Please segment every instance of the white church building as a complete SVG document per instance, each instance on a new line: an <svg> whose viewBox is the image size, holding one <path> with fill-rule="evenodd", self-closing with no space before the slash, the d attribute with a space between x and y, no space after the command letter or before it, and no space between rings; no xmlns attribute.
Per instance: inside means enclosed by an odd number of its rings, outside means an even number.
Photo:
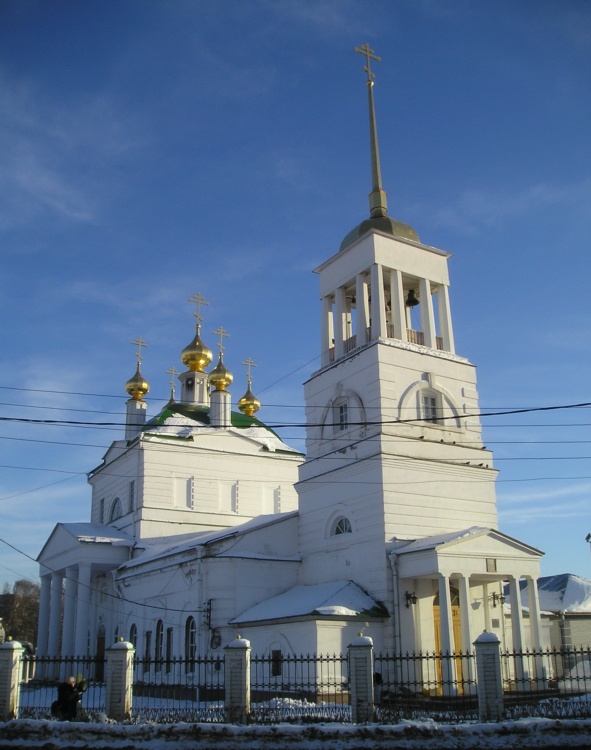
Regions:
<svg viewBox="0 0 591 750"><path fill-rule="evenodd" d="M377 651L467 651L483 628L509 638L507 648L543 645L537 583L541 551L501 532L498 528L493 457L482 442L475 366L454 348L447 252L422 243L413 227L389 217L381 181L370 66L371 50L365 46L370 122L372 178L370 213L317 269L320 288L320 368L306 381L306 456L285 445L275 432L255 417L260 405L250 387L232 410L231 376L223 362L223 329L217 366L201 335L203 297L197 294L196 336L181 354L180 401L173 397L156 417L147 421L145 396L150 388L140 372L142 339L138 339L137 372L128 382L126 434L112 444L99 465L89 473L93 505L89 522L57 524L39 555L41 587L39 655L98 656L121 635L135 644L138 655L153 658L216 654L238 634L250 640L255 653L340 653L359 631L372 637ZM508 584L512 628L504 629L501 603ZM528 618L525 622L521 591L527 590Z"/></svg>

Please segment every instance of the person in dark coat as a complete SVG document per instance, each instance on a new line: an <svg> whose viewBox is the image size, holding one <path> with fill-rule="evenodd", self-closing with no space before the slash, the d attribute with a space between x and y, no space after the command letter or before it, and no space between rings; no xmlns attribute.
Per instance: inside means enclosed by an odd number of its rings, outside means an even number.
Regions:
<svg viewBox="0 0 591 750"><path fill-rule="evenodd" d="M58 686L58 695L57 699L52 705L51 709L54 716L62 720L72 721L76 720L79 701L86 687L82 680L77 683L75 676L70 676L66 681Z"/></svg>

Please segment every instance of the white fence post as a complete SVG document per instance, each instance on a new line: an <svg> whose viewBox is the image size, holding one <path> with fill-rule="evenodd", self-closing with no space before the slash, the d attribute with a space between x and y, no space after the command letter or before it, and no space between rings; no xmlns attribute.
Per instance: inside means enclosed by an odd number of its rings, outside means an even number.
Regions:
<svg viewBox="0 0 591 750"><path fill-rule="evenodd" d="M250 712L250 642L237 635L235 639L224 648L225 654L225 721L231 723L246 723Z"/></svg>
<svg viewBox="0 0 591 750"><path fill-rule="evenodd" d="M352 718L352 723L367 723L373 721L374 699L373 654L373 640L369 637L364 637L361 633L348 645L349 663L349 676Z"/></svg>
<svg viewBox="0 0 591 750"><path fill-rule="evenodd" d="M106 650L107 671L106 678L106 712L108 717L115 720L122 720L130 718L132 707L133 661L135 650L132 643L121 640Z"/></svg>
<svg viewBox="0 0 591 750"><path fill-rule="evenodd" d="M24 652L23 646L17 641L8 640L0 645L0 720L4 721L17 718L20 698L20 689L22 669L22 656Z"/></svg>
<svg viewBox="0 0 591 750"><path fill-rule="evenodd" d="M503 689L500 656L500 641L496 634L485 631L474 642L476 658L479 715L480 721L498 721L502 719L504 712Z"/></svg>

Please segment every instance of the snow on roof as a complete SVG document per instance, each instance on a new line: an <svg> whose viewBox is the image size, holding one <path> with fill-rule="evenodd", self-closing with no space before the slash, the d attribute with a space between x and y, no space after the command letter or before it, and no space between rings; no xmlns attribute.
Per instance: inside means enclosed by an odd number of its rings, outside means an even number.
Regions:
<svg viewBox="0 0 591 750"><path fill-rule="evenodd" d="M473 536L477 536L491 530L485 527L474 526L464 530L426 537L412 541L406 545L395 550L396 554L401 554L434 548Z"/></svg>
<svg viewBox="0 0 591 750"><path fill-rule="evenodd" d="M166 408L175 409L171 413L163 412L160 418L156 418L145 426L144 433L148 435L185 438L212 433L219 433L219 428L210 426L208 413L206 409L188 409L181 404ZM286 444L269 428L253 418L249 418L252 424L241 426L235 425L234 421L242 421L246 418L233 412L232 419L233 425L227 428L228 432L251 439L270 452L278 451L301 455L300 453Z"/></svg>
<svg viewBox="0 0 591 750"><path fill-rule="evenodd" d="M559 575L540 577L538 581L539 601L541 610L552 612L591 613L591 580L572 574L557 574ZM522 605L528 607L527 581L520 581Z"/></svg>
<svg viewBox="0 0 591 750"><path fill-rule="evenodd" d="M135 541L124 532L113 527L102 524L88 523L81 522L79 523L63 523L57 524L60 526L80 542L95 543L104 543L119 544L124 543L132 545Z"/></svg>
<svg viewBox="0 0 591 750"><path fill-rule="evenodd" d="M221 530L197 532L180 540L176 538L166 542L146 545L145 550L136 555L134 559L121 565L119 569L128 569L161 558L184 553L197 547L202 546L228 538L260 529L272 524L290 519L298 515L298 510L284 513L261 515L242 524Z"/></svg>
<svg viewBox="0 0 591 750"><path fill-rule="evenodd" d="M387 611L352 581L339 581L328 583L305 586L297 586L279 595L262 602L247 610L231 622L236 624L310 615L320 615L338 617L353 617L361 615L388 617Z"/></svg>

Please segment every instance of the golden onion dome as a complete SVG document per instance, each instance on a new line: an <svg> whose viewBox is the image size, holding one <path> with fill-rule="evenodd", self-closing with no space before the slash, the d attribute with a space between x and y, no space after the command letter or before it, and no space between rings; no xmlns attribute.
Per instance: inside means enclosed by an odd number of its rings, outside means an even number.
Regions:
<svg viewBox="0 0 591 750"><path fill-rule="evenodd" d="M243 413L251 417L260 409L260 401L256 398L252 392L249 384L246 392L238 402L238 409Z"/></svg>
<svg viewBox="0 0 591 750"><path fill-rule="evenodd" d="M137 401L142 401L144 395L148 393L150 389L149 383L142 377L140 370L140 363L138 362L134 376L127 381L125 385L125 390L131 397L133 399Z"/></svg>
<svg viewBox="0 0 591 750"><path fill-rule="evenodd" d="M184 365L191 371L204 372L204 368L208 366L212 361L213 357L212 351L204 345L199 334L199 325L197 325L195 337L191 343L182 350L181 355L181 359Z"/></svg>
<svg viewBox="0 0 591 750"><path fill-rule="evenodd" d="M233 382L233 376L223 363L222 353L220 351L218 362L215 368L209 373L209 383L216 391L223 391Z"/></svg>

